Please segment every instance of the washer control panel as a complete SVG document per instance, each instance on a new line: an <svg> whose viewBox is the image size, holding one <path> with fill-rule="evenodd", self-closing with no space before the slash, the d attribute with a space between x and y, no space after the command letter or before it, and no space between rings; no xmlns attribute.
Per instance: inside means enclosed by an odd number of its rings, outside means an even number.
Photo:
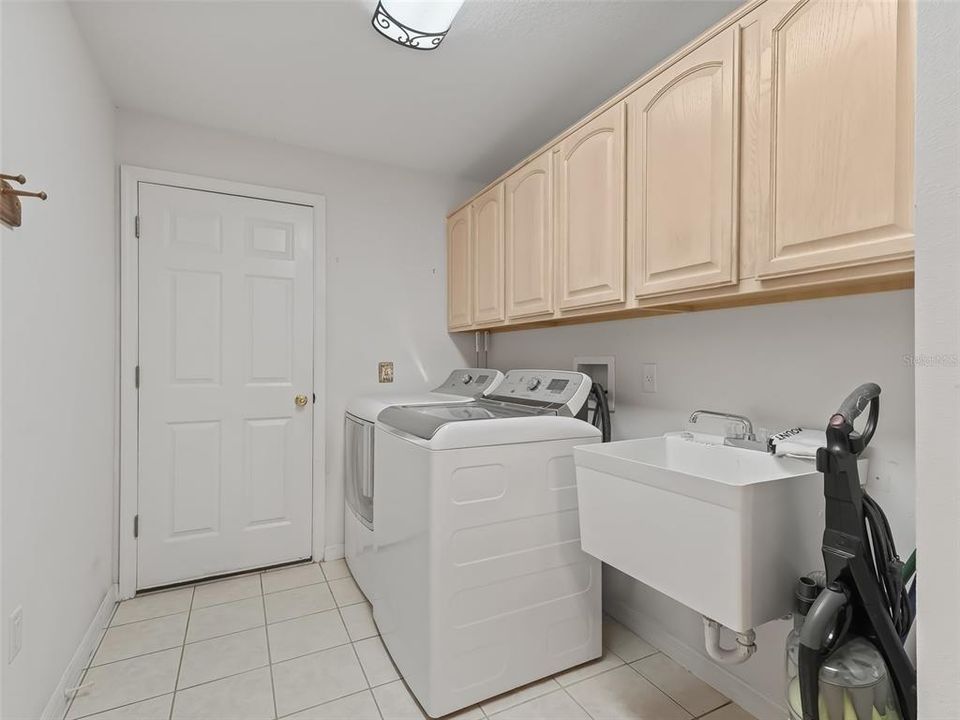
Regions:
<svg viewBox="0 0 960 720"><path fill-rule="evenodd" d="M448 377L443 384L433 390L433 392L474 397L479 397L487 395L497 388L504 376L500 371L489 369L468 368L470 369L456 369Z"/></svg>
<svg viewBox="0 0 960 720"><path fill-rule="evenodd" d="M591 384L590 377L580 372L551 370L513 370L506 373L503 381L493 394L493 398L509 402L514 401L542 404L546 406L565 406L571 415L577 415L585 399Z"/></svg>

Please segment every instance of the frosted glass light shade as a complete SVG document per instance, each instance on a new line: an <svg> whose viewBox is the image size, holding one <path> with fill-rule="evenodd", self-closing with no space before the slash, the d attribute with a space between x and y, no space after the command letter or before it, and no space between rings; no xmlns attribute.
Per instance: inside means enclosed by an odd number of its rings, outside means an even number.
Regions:
<svg viewBox="0 0 960 720"><path fill-rule="evenodd" d="M403 46L423 50L435 49L440 44L450 27L455 16L463 4L463 0L380 0L373 17L372 24L375 29L389 39Z"/></svg>

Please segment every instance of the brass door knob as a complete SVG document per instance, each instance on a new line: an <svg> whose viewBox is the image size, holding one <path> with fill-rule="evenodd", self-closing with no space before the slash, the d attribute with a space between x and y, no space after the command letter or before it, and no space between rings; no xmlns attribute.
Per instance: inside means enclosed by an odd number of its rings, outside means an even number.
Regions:
<svg viewBox="0 0 960 720"><path fill-rule="evenodd" d="M308 399L307 395L303 394L299 394L295 396L295 403L297 407L303 407L307 405Z"/></svg>

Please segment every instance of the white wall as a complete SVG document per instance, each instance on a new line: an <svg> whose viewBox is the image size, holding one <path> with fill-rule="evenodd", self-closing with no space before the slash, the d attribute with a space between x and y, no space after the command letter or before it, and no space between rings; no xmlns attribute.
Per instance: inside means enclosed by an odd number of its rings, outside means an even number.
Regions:
<svg viewBox="0 0 960 720"><path fill-rule="evenodd" d="M569 369L576 355L613 355L616 360L616 410L613 416L614 439L651 436L682 428L691 411L702 407L746 414L765 429L777 430L799 425L820 429L850 390L862 382L876 381L883 389L880 425L872 444L869 489L888 513L900 551L906 557L914 546L914 402L913 369L908 357L913 353L913 293L908 291L773 305L496 334L489 354L495 368L546 367ZM659 633L665 650L712 682L722 681L721 687L760 717L781 717L774 706L783 704L783 643L789 626L781 621L762 627L758 635L759 653L747 663L730 670L738 679L718 675L717 667L704 661L701 620L689 609L610 568L604 579L605 608L625 623L648 634ZM657 394L641 393L641 364L657 363ZM823 526L809 529L818 536Z"/></svg>
<svg viewBox="0 0 960 720"><path fill-rule="evenodd" d="M113 154L113 107L97 75L65 3L2 3L2 169L27 175L30 189L46 189L49 200L24 199L22 228L0 232L2 259L2 527L2 717L38 719L113 583L116 292L115 181ZM12 664L7 664L7 618L18 605L24 609L23 649Z"/></svg>
<svg viewBox="0 0 960 720"><path fill-rule="evenodd" d="M333 552L342 551L343 522L342 447L343 412L350 397L384 389L377 382L377 361L394 360L396 379L392 389L413 390L440 383L451 368L466 362L473 365L472 338L453 338L445 331L445 215L457 200L478 190L477 185L324 154L316 151L180 123L138 113L120 112L118 116L117 148L118 162L322 194L326 197L327 283L327 442L326 547Z"/></svg>
<svg viewBox="0 0 960 720"><path fill-rule="evenodd" d="M960 214L960 53L957 40L960 35L960 4L951 1L918 3L917 194L916 349L918 516L918 603L919 701L920 717L929 720L955 719L960 705L960 567L957 560L960 541L960 454L957 447L960 430Z"/></svg>

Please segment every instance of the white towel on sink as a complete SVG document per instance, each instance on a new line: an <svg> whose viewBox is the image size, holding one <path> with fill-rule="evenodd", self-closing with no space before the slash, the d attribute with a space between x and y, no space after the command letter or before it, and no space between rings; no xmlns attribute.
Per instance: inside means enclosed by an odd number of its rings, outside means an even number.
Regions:
<svg viewBox="0 0 960 720"><path fill-rule="evenodd" d="M824 430L807 429L795 427L770 436L768 443L769 451L778 456L788 455L796 457L815 458L818 448L826 446L826 435Z"/></svg>

